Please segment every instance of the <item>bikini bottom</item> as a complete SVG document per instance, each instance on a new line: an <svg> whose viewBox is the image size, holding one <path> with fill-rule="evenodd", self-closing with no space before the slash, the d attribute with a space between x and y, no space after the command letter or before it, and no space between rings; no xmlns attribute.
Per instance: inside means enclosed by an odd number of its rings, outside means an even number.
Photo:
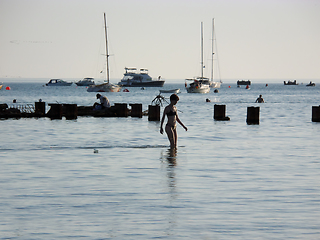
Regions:
<svg viewBox="0 0 320 240"><path fill-rule="evenodd" d="M172 129L173 130L177 129L176 128L176 125L166 124L166 127L168 127Z"/></svg>

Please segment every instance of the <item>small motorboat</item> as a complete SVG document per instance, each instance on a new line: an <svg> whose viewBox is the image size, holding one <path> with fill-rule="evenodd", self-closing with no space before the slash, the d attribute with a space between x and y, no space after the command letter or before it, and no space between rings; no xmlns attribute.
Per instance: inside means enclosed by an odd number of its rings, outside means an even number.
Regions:
<svg viewBox="0 0 320 240"><path fill-rule="evenodd" d="M61 79L52 79L45 85L48 86L71 86L72 84L72 82L67 82Z"/></svg>
<svg viewBox="0 0 320 240"><path fill-rule="evenodd" d="M85 78L83 80L79 80L79 81L74 83L78 86L88 86L93 85L95 84L94 79L95 78Z"/></svg>
<svg viewBox="0 0 320 240"><path fill-rule="evenodd" d="M244 85L251 85L251 81L249 80L238 80L237 82L237 86Z"/></svg>
<svg viewBox="0 0 320 240"><path fill-rule="evenodd" d="M180 89L173 89L169 90L159 90L161 94L162 93L173 93L178 94L180 91Z"/></svg>
<svg viewBox="0 0 320 240"><path fill-rule="evenodd" d="M284 80L284 85L297 85L299 84L295 81L297 80L292 81L288 80L287 82L285 81Z"/></svg>
<svg viewBox="0 0 320 240"><path fill-rule="evenodd" d="M315 86L315 82L314 84L311 80L310 83L305 86Z"/></svg>

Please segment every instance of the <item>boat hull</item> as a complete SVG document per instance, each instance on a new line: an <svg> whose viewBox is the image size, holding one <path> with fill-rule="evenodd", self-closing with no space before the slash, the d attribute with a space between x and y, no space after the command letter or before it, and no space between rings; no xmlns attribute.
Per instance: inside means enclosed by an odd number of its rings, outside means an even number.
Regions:
<svg viewBox="0 0 320 240"><path fill-rule="evenodd" d="M71 83L54 83L50 84L52 83L47 83L46 86L70 86L73 84Z"/></svg>
<svg viewBox="0 0 320 240"><path fill-rule="evenodd" d="M165 82L164 80L158 80L160 81L155 81L141 82L137 82L121 83L122 82L118 83L122 86L129 87L163 87L163 86Z"/></svg>
<svg viewBox="0 0 320 240"><path fill-rule="evenodd" d="M171 90L160 90L160 93L176 93L176 94L180 92L180 89L173 89Z"/></svg>
<svg viewBox="0 0 320 240"><path fill-rule="evenodd" d="M206 85L205 85L201 87L196 88L198 87L188 87L187 90L188 93L209 93L210 91L210 87Z"/></svg>
<svg viewBox="0 0 320 240"><path fill-rule="evenodd" d="M211 82L210 85L211 88L220 88L221 84L221 82Z"/></svg>
<svg viewBox="0 0 320 240"><path fill-rule="evenodd" d="M87 90L87 92L120 92L121 88L120 86L112 84L106 83L107 84L93 85L89 86Z"/></svg>

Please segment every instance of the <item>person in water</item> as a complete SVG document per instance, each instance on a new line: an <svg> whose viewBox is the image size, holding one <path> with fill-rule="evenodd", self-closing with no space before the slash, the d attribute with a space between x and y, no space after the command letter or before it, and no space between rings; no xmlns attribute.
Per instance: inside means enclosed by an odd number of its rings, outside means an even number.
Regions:
<svg viewBox="0 0 320 240"><path fill-rule="evenodd" d="M173 149L177 147L177 141L178 135L177 137L176 122L178 122L186 131L188 130L186 126L181 122L178 116L177 111L176 105L179 100L179 98L176 94L172 94L170 97L170 105L166 106L163 112L162 121L161 119L160 133L163 134L163 125L165 117L166 115L168 119L168 121L165 127L165 130L167 134L170 144L170 148Z"/></svg>
<svg viewBox="0 0 320 240"><path fill-rule="evenodd" d="M256 102L260 103L264 103L264 98L263 100L262 95L260 95L256 100L255 102L258 103Z"/></svg>

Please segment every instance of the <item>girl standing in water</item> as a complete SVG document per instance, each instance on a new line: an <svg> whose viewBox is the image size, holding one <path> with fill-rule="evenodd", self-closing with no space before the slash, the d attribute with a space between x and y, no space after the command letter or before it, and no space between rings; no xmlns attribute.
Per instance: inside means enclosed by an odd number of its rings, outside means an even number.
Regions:
<svg viewBox="0 0 320 240"><path fill-rule="evenodd" d="M163 134L163 123L166 115L167 115L168 121L165 127L165 130L167 134L170 144L171 149L173 149L177 147L177 141L178 135L177 137L176 122L178 122L187 132L187 127L181 122L178 116L177 111L176 105L179 99L179 98L176 94L172 94L170 97L170 105L166 106L163 112L162 121L161 119L160 133Z"/></svg>

